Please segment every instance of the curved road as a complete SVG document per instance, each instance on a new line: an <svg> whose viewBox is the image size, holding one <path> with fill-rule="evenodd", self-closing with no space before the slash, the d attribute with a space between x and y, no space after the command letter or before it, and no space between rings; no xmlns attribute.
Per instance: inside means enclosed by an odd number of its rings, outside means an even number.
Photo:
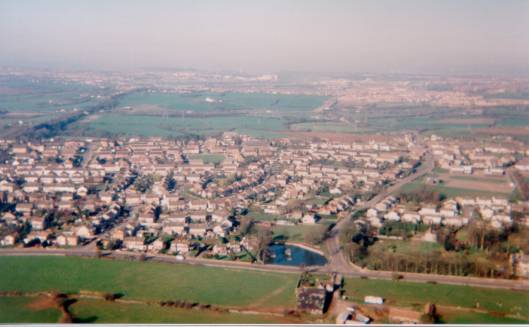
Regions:
<svg viewBox="0 0 529 327"><path fill-rule="evenodd" d="M298 274L302 271L311 271L321 273L339 272L345 276L359 278L384 279L389 280L393 279L394 273L389 271L372 271L353 265L344 255L340 248L338 236L341 229L346 228L352 220L350 216L339 221L331 231L331 235L326 242L329 262L326 266L300 267L265 264L267 265L232 261L221 261L212 259L190 258L180 261L176 261L175 256L160 254L146 254L146 260L178 264L187 264L221 268L288 273ZM496 279L428 274L404 273L399 273L405 280L414 282L446 284L493 288L510 289L529 291L529 280L518 280ZM0 249L0 256L69 256L96 257L100 255L105 258L123 260L139 260L143 253L123 251L104 251L99 253L92 247L64 249L52 248L6 248ZM370 207L397 190L403 185L416 179L431 171L434 166L433 158L428 154L424 164L418 169L416 173L400 180L396 183L389 187L359 208L355 212Z"/></svg>

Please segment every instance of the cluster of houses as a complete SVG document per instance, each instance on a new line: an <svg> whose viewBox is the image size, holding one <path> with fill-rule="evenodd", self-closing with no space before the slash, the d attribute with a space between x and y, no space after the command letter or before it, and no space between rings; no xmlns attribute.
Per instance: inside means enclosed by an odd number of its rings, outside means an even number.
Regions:
<svg viewBox="0 0 529 327"><path fill-rule="evenodd" d="M506 168L515 164L518 169L529 171L529 165L527 165L527 160L517 161L517 156L529 156L529 149L522 142L511 140L503 140L496 142L489 140L483 143L471 140L447 139L438 136L432 135L429 141L429 145L435 158L438 163L440 168L445 169L454 174L471 174L478 173L486 175L500 176L505 174Z"/></svg>
<svg viewBox="0 0 529 327"><path fill-rule="evenodd" d="M367 210L365 216L357 221L360 223L366 223L373 227L380 228L387 222L399 222L416 224L421 223L426 225L441 226L461 227L467 224L478 215L496 229L501 229L512 224L513 220L512 215L512 206L507 199L494 197L489 198L471 197L458 197L446 200L439 204L422 204L413 210L409 209L405 204L401 204L398 197L392 196L388 196L383 200Z"/></svg>
<svg viewBox="0 0 529 327"><path fill-rule="evenodd" d="M204 245L204 240L225 239L207 249L212 253L222 255L252 249L252 239L234 239L230 236L237 228L238 222L234 212L255 205L261 206L266 213L280 215L290 222L310 224L317 223L320 216L344 213L355 205L357 199L350 195L352 190L367 191L378 185L394 180L407 171L424 155L425 150L406 137L396 137L386 141L345 143L318 141L296 141L285 139L266 141L228 132L219 137L211 137L204 140L172 140L160 138L84 139L51 140L44 142L21 142L13 140L0 140L0 149L6 158L0 165L0 199L4 209L0 214L0 241L2 246L25 245L67 246L74 247L97 240L109 248L121 247L133 251L167 251L171 253L185 254ZM328 200L317 203L309 201L319 192L324 192ZM152 178L142 187L137 181L147 176ZM207 161L208 156L222 158L216 162ZM302 206L291 206L299 201Z"/></svg>

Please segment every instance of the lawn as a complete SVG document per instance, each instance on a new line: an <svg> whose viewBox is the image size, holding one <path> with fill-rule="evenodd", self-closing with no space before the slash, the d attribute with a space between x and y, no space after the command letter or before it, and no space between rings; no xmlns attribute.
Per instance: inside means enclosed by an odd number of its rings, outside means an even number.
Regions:
<svg viewBox="0 0 529 327"><path fill-rule="evenodd" d="M497 184L507 184L508 182L506 178L504 177L496 178L490 177L476 176L454 175L450 175L449 177L450 179L467 180L465 181L481 182Z"/></svg>
<svg viewBox="0 0 529 327"><path fill-rule="evenodd" d="M224 161L225 158L224 155L220 154L197 154L189 156L192 159L198 159L203 161L204 163L209 164L209 163L218 164Z"/></svg>
<svg viewBox="0 0 529 327"><path fill-rule="evenodd" d="M18 297L0 297L0 323L57 323L61 314L58 309L50 308L41 309L37 308L30 308L29 306L36 298Z"/></svg>
<svg viewBox="0 0 529 327"><path fill-rule="evenodd" d="M266 213L259 209L250 209L248 213L244 216L246 217L257 221L271 221L280 220L286 218L283 216L270 214Z"/></svg>
<svg viewBox="0 0 529 327"><path fill-rule="evenodd" d="M357 279L353 279L347 278L345 284L346 294L353 297L356 301L363 301L363 297L367 295L381 296L386 299L387 304L393 304L397 306L423 306L426 302L442 305L457 306L469 308L473 308L479 301L479 307L485 310L507 314L518 315L522 318L529 319L529 292L494 289L478 288L465 286L407 282L403 281L371 280Z"/></svg>
<svg viewBox="0 0 529 327"><path fill-rule="evenodd" d="M82 290L123 293L126 298L161 300L184 300L208 304L235 306L250 305L259 300L261 306L291 306L295 304L294 290L297 276L289 274L247 271L152 262L135 262L101 259L89 259L74 257L0 257L0 291L34 291L57 290L65 292L78 292Z"/></svg>
<svg viewBox="0 0 529 327"><path fill-rule="evenodd" d="M294 242L300 242L302 243L306 241L304 236L307 231L322 228L321 224L309 225L297 224L299 225L287 226L276 225L272 227L272 231L275 238L285 238L289 241Z"/></svg>
<svg viewBox="0 0 529 327"><path fill-rule="evenodd" d="M437 250L441 250L442 247L439 243L433 242L417 241L383 240L379 240L370 248L373 252L382 251L390 251L394 253L408 254L413 253L420 253L427 254Z"/></svg>

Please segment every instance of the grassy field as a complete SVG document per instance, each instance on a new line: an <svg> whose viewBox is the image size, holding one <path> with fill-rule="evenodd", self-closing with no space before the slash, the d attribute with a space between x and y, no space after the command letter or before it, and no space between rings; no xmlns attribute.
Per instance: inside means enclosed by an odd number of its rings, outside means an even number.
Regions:
<svg viewBox="0 0 529 327"><path fill-rule="evenodd" d="M473 176L455 175L454 175L450 175L449 178L451 179L466 180L464 181L481 182L497 184L504 184L508 183L507 179L504 177L495 178L493 177Z"/></svg>
<svg viewBox="0 0 529 327"><path fill-rule="evenodd" d="M0 291L35 291L56 290L66 292L78 292L82 290L123 293L126 298L165 300L184 300L208 304L243 306L259 302L261 307L274 306L293 306L295 302L294 291L297 275L244 271L151 262L133 262L96 259L86 259L74 257L0 257Z"/></svg>
<svg viewBox="0 0 529 327"><path fill-rule="evenodd" d="M225 158L224 155L220 154L197 154L189 156L192 159L197 159L201 160L205 163L210 164L208 163L218 164L224 161Z"/></svg>
<svg viewBox="0 0 529 327"><path fill-rule="evenodd" d="M321 224L315 225L307 225L297 224L299 225L287 226L281 226L277 225L272 227L272 231L275 238L285 238L289 241L294 242L305 242L305 238L304 236L308 231L313 230L318 230L322 228Z"/></svg>
<svg viewBox="0 0 529 327"><path fill-rule="evenodd" d="M107 134L153 136L180 136L188 134L204 135L208 135L220 133L224 131L236 131L239 133L251 135L257 137L279 137L283 135L279 132L287 130L286 122L283 118L246 116L214 117L170 117L139 115L113 114L105 114L88 123L88 133L102 134L103 135Z"/></svg>
<svg viewBox="0 0 529 327"><path fill-rule="evenodd" d="M34 298L20 297L0 297L0 323L57 323L61 314L58 309L50 308L41 309L37 308L31 308L30 305L35 300Z"/></svg>
<svg viewBox="0 0 529 327"><path fill-rule="evenodd" d="M0 94L0 110L6 110L12 112L32 112L49 113L61 109L70 109L77 108L81 109L91 105L98 101L89 96L100 92L96 88L80 84L62 82L45 79L40 80L22 77L4 77L0 79L0 89L8 90Z"/></svg>
<svg viewBox="0 0 529 327"><path fill-rule="evenodd" d="M290 129L294 131L302 131L325 132L330 132L353 133L358 133L365 132L366 128L359 128L349 124L337 122L307 122L305 123L298 123L290 125Z"/></svg>
<svg viewBox="0 0 529 327"><path fill-rule="evenodd" d="M83 126L86 134L104 135L109 134L139 135L146 136L178 136L191 134L202 135L216 134L225 131L233 131L258 137L280 137L285 136L279 132L288 130L288 121L294 118L307 113L322 105L327 98L320 96L298 95L286 95L259 93L201 93L179 94L139 92L127 95L120 102L119 107L131 107L132 111L128 114L113 113L100 115ZM203 117L186 117L186 114L203 114ZM231 116L218 116L227 113Z"/></svg>
<svg viewBox="0 0 529 327"><path fill-rule="evenodd" d="M442 319L443 323L458 324L525 324L529 323L529 318L522 318L518 319L499 315L482 313L478 312L446 312L442 310L440 312Z"/></svg>
<svg viewBox="0 0 529 327"><path fill-rule="evenodd" d="M259 93L210 93L206 92L202 93L198 92L185 94L167 93L152 93L142 92L131 94L125 97L121 103L124 106L131 106L152 105L176 111L191 111L200 112L230 110L261 110L266 109L271 111L290 112L298 112L309 111L321 106L327 97L304 95L290 95ZM212 102L205 101L208 97Z"/></svg>
<svg viewBox="0 0 529 327"><path fill-rule="evenodd" d="M438 243L434 242L414 241L414 240L409 241L391 240L378 240L371 248L370 246L370 251L376 252L377 251L390 251L394 253L400 253L404 254L413 253L422 253L427 254L432 252L436 250L441 250L442 246Z"/></svg>
<svg viewBox="0 0 529 327"><path fill-rule="evenodd" d="M0 290L36 291L53 290L68 292L87 290L106 292L123 292L123 299L166 300L182 300L221 305L264 308L282 308L294 306L294 288L297 279L296 275L233 270L146 262L115 261L99 259L85 259L73 257L0 257ZM519 322L515 319L500 317L505 314L523 320L529 320L529 293L506 290L485 289L462 286L412 283L403 281L368 280L347 278L345 282L346 294L361 303L365 295L383 296L389 305L405 306L419 308L428 302L450 307L473 308L479 303L479 308L495 314L483 314L468 312L446 315L445 322ZM156 305L112 303L98 300L81 299L70 308L80 322L114 322L133 323L137 322L236 323L277 322L276 316L229 314L210 311L199 311L160 307ZM32 300L27 298L0 298L0 322L56 322L60 313L54 309L37 310L29 306Z"/></svg>
<svg viewBox="0 0 529 327"><path fill-rule="evenodd" d="M83 299L73 305L71 310L75 318L81 321L100 323L203 323L276 323L281 322L281 318L272 316L228 313L203 310L199 311L192 309L187 309L163 307L157 305L135 304L128 304L109 302L98 300L89 300Z"/></svg>
<svg viewBox="0 0 529 327"><path fill-rule="evenodd" d="M424 187L425 187L429 190L443 194L448 198L451 198L459 196L476 196L491 197L493 196L506 198L510 195L500 192L493 192L474 189L470 189L450 187L437 184L438 185L429 185L419 180L405 185L400 188L400 192L412 192L417 191Z"/></svg>
<svg viewBox="0 0 529 327"><path fill-rule="evenodd" d="M522 319L529 320L529 293L527 292L478 288L473 287L449 285L433 284L423 284L400 281L369 280L355 279L346 279L345 285L346 293L354 299L358 301L363 301L364 296L369 295L380 296L386 299L386 303L400 306L421 307L426 303L433 303L441 305L458 306L465 308L473 308L478 302L480 308L489 311L518 316Z"/></svg>
<svg viewBox="0 0 529 327"><path fill-rule="evenodd" d="M263 314L244 314L224 312L219 312L211 310L202 310L168 307L164 307L154 304L124 303L82 298L75 301L69 308L76 323L279 323L292 322L290 319ZM40 308L34 305L40 299L32 297L0 297L0 323L57 323L60 316L59 310L54 308Z"/></svg>

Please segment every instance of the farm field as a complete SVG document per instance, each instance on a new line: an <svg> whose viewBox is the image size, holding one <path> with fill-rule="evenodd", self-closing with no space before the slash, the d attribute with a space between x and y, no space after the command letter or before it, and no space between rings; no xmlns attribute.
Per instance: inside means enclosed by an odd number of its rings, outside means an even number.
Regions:
<svg viewBox="0 0 529 327"><path fill-rule="evenodd" d="M271 307L275 306L286 307L294 306L295 301L294 292L297 276L288 274L243 271L151 262L135 262L99 259L87 259L75 257L0 257L0 291L25 291L29 292L53 290L74 293L84 290L103 292L122 293L126 299L159 300L183 300L207 304L230 306L245 306L259 301L260 307Z"/></svg>
<svg viewBox="0 0 529 327"><path fill-rule="evenodd" d="M359 133L367 131L365 128L357 127L346 123L336 122L307 122L303 123L296 123L290 125L290 131L302 131L325 132L329 132L352 133Z"/></svg>
<svg viewBox="0 0 529 327"><path fill-rule="evenodd" d="M444 182L441 186L451 188L468 189L500 193L508 195L512 192L512 188L508 181L507 177L494 177L470 175L471 176L465 175L441 174L440 173L439 178Z"/></svg>
<svg viewBox="0 0 529 327"><path fill-rule="evenodd" d="M91 120L87 125L87 133L99 135L126 135L157 136L174 137L193 134L198 135L207 135L218 134L225 131L235 131L239 133L251 135L257 137L282 137L281 131L287 130L286 121L281 118L248 116L238 115L240 116L202 117L170 117L120 114L112 113L111 114L99 115L95 120Z"/></svg>
<svg viewBox="0 0 529 327"><path fill-rule="evenodd" d="M288 124L291 119L299 119L299 115L305 115L323 104L327 98L322 96L269 94L265 93L192 93L187 94L167 93L137 92L125 96L119 103L119 109L112 113L102 114L94 118L85 120L84 124L79 125L85 130L85 134L94 135L116 135L167 136L177 137L184 135L207 135L216 134L226 131L232 131L257 137L281 137L285 135L280 132L288 130Z"/></svg>
<svg viewBox="0 0 529 327"><path fill-rule="evenodd" d="M24 297L0 297L0 323L57 323L61 314L59 310L55 308L45 307L40 307L32 304L36 302L36 298Z"/></svg>
<svg viewBox="0 0 529 327"><path fill-rule="evenodd" d="M294 290L297 275L254 272L147 262L114 261L101 259L87 259L72 257L1 257L0 262L0 290L36 291L49 290L77 293L81 290L105 292L122 292L125 300L159 301L164 300L183 300L201 303L252 309L257 308L286 308L294 306ZM516 322L529 319L529 294L523 292L445 285L413 283L409 282L346 278L345 285L346 294L354 301L361 303L365 295L375 295L384 297L389 305L418 308L428 302L451 308L458 307L469 310L475 308L477 301L483 313L470 313L447 315L445 321L481 322L485 321ZM112 302L81 298L69 308L78 322L121 323L152 323L173 322L192 323L211 322L236 323L240 322L253 323L291 322L285 318L265 315L231 314L213 311L202 311L162 307L156 304ZM0 298L0 322L56 322L60 315L57 309L32 307L33 298L16 297L12 298Z"/></svg>
<svg viewBox="0 0 529 327"><path fill-rule="evenodd" d="M262 113L266 110L283 114L310 111L322 105L327 98L323 96L301 95L292 95L261 93L238 93L234 92L218 93L203 92L183 93L138 92L133 94L128 95L121 101L120 105L134 108L148 105L173 111L180 112L184 111L199 112L234 110L256 111Z"/></svg>
<svg viewBox="0 0 529 327"><path fill-rule="evenodd" d="M77 108L81 109L90 105L97 101L92 95L98 93L95 88L81 84L54 81L46 79L38 80L20 77L16 78L10 77L4 77L0 79L0 110L4 110L9 112L24 113L32 112L35 113L48 113L56 111L60 109L70 109Z"/></svg>
<svg viewBox="0 0 529 327"><path fill-rule="evenodd" d="M136 304L128 304L98 300L87 300L83 299L72 305L72 313L79 321L89 321L97 323L214 323L277 323L282 321L280 317L252 314L241 314L200 310L164 307L156 305Z"/></svg>
<svg viewBox="0 0 529 327"><path fill-rule="evenodd" d="M75 323L213 323L271 323L292 322L292 319L262 314L246 314L207 310L188 309L171 307L163 307L155 303L151 304L113 302L95 299L77 298L69 308ZM58 323L61 314L59 310L49 305L43 306L47 299L43 297L0 297L0 323Z"/></svg>
<svg viewBox="0 0 529 327"><path fill-rule="evenodd" d="M400 281L352 279L348 278L345 282L346 294L354 300L362 303L365 295L372 295L384 297L388 305L414 307L422 309L425 303L433 303L437 305L466 308L475 308L478 302L480 309L488 311L479 316L466 315L467 322L482 322L490 319L499 322L498 314L516 317L511 319L520 319L520 321L529 321L529 296L528 292L488 289L452 285L430 284L422 284ZM505 322L507 318L502 317L500 321ZM448 322L453 319L457 319L458 316L453 316ZM466 319L463 315L461 319Z"/></svg>

